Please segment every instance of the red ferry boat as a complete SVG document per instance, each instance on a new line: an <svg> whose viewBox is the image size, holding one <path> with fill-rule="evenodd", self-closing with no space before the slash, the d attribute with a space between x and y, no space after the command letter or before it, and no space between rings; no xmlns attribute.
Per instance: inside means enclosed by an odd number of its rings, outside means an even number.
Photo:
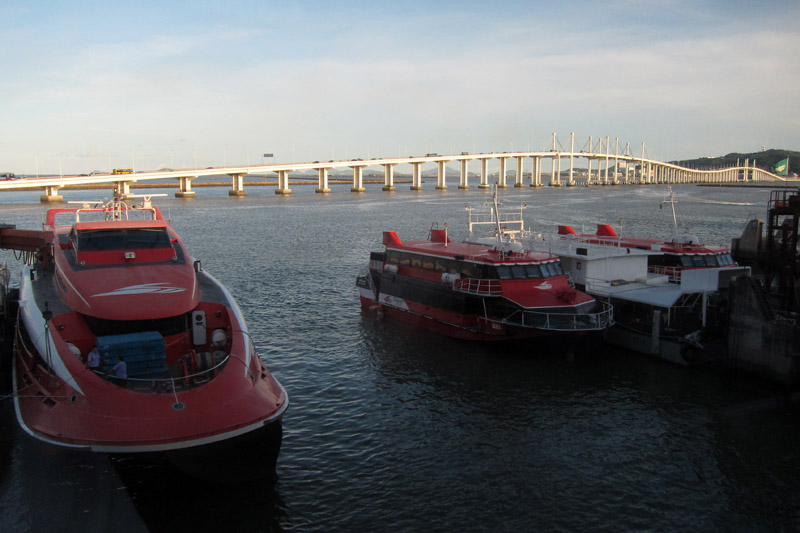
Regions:
<svg viewBox="0 0 800 533"><path fill-rule="evenodd" d="M240 309L229 292L194 260L159 210L146 199L140 208L130 207L119 199L98 207L48 210L43 232L3 229L1 247L27 250L19 291L19 307L14 350L14 398L18 422L29 435L48 443L73 448L112 453L166 452L173 462L190 473L205 478L253 478L272 475L282 439L281 418L288 405L288 394L260 360ZM97 345L103 365L89 369L87 355ZM117 377L112 365L124 360L127 377Z"/></svg>
<svg viewBox="0 0 800 533"><path fill-rule="evenodd" d="M521 339L554 334L578 334L605 330L613 324L613 310L610 304L600 302L573 287L562 269L558 258L549 254L523 251L520 246L498 240L494 245L478 243L454 243L449 240L446 229L432 229L428 241L401 241L394 231L383 233L384 252L373 252L370 256L369 268L358 276L356 284L359 290L362 307L458 338L477 340L498 340Z"/></svg>

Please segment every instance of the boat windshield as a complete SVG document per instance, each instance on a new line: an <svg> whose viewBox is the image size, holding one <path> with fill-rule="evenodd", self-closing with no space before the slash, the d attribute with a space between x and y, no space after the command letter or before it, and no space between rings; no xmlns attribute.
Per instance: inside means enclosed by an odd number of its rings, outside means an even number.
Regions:
<svg viewBox="0 0 800 533"><path fill-rule="evenodd" d="M112 229L84 230L77 232L77 249L82 251L154 249L159 248L171 248L171 242L166 228L116 228Z"/></svg>

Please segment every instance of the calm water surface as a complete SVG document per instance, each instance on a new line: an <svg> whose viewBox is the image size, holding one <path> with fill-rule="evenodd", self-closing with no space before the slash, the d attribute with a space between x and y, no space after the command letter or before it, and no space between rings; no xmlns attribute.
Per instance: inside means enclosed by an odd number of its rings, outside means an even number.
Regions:
<svg viewBox="0 0 800 533"><path fill-rule="evenodd" d="M377 184L358 196L343 185L324 197L297 185L289 198L275 196L272 188L253 188L246 199L229 199L226 188L200 189L195 200L156 199L196 258L235 294L264 360L291 395L276 480L231 487L199 484L160 464L141 464L129 458L67 453L34 442L18 430L8 399L2 405L0 500L3 530L144 530L437 531L626 530L767 531L800 529L800 435L797 409L748 410L762 395L736 385L716 367L681 368L604 346L576 356L540 353L536 345L490 346L448 339L361 312L353 280L371 251L381 250L381 231L395 229L402 239L425 238L432 223L447 223L452 239L466 236L466 204L479 205L490 197L487 191L434 191L429 181L425 191L384 193ZM665 238L671 233L671 211L658 209L667 188L651 187L507 189L500 194L506 205L527 202L526 219L535 231L551 232L558 223L592 231L595 223L609 223L626 233ZM676 187L680 229L712 244L728 245L751 216L766 216L767 189ZM39 229L43 210L36 192L0 196L0 222ZM100 198L99 191L66 191L67 199Z"/></svg>

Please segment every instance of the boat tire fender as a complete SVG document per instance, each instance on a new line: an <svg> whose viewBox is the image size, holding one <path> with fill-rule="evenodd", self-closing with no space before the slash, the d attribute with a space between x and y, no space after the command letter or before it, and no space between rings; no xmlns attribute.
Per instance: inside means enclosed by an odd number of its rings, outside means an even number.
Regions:
<svg viewBox="0 0 800 533"><path fill-rule="evenodd" d="M682 358L689 363L693 363L698 361L701 356L701 352L699 348L689 343L683 343L680 350Z"/></svg>

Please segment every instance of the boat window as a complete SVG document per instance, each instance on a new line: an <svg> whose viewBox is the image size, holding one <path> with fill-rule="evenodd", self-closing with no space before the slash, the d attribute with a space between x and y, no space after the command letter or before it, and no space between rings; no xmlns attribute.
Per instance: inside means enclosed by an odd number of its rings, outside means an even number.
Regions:
<svg viewBox="0 0 800 533"><path fill-rule="evenodd" d="M448 263L450 262L444 259L438 258L435 261L435 265L434 269L438 272L448 272Z"/></svg>
<svg viewBox="0 0 800 533"><path fill-rule="evenodd" d="M511 279L512 275L510 267L504 266L498 266L497 268L496 266L497 277L500 279Z"/></svg>
<svg viewBox="0 0 800 533"><path fill-rule="evenodd" d="M448 269L449 273L455 274L459 274L460 272L460 266L458 262L456 261L448 261Z"/></svg>
<svg viewBox="0 0 800 533"><path fill-rule="evenodd" d="M518 279L523 279L527 278L527 273L524 265L512 265L511 268L513 278Z"/></svg>
<svg viewBox="0 0 800 533"><path fill-rule="evenodd" d="M527 277L530 278L541 278L542 276L541 268L537 265L529 265L526 267L527 273Z"/></svg>
<svg viewBox="0 0 800 533"><path fill-rule="evenodd" d="M696 255L692 255L692 260L693 266L698 266L700 267L705 266L705 262L702 256Z"/></svg>
<svg viewBox="0 0 800 533"><path fill-rule="evenodd" d="M387 257L387 261L390 263L398 264L400 261L399 255L397 252L391 251L389 251Z"/></svg>
<svg viewBox="0 0 800 533"><path fill-rule="evenodd" d="M126 230L127 238L127 248L133 249L162 248L167 248L171 246L169 237L165 228L143 228L141 229L130 229Z"/></svg>
<svg viewBox="0 0 800 533"><path fill-rule="evenodd" d="M731 254L727 253L720 255L721 263L725 265L730 265L734 264Z"/></svg>
<svg viewBox="0 0 800 533"><path fill-rule="evenodd" d="M422 258L422 267L426 269L430 270L434 269L434 260L432 257L424 256Z"/></svg>
<svg viewBox="0 0 800 533"><path fill-rule="evenodd" d="M693 266L693 264L691 256L683 255L681 258L682 266Z"/></svg>
<svg viewBox="0 0 800 533"><path fill-rule="evenodd" d="M108 230L88 230L78 232L78 249L81 251L95 251L120 249L120 244L124 242L124 235L122 229L110 229Z"/></svg>
<svg viewBox="0 0 800 533"><path fill-rule="evenodd" d="M474 265L473 263L463 263L461 266L461 272L462 276L467 277L473 277L475 272Z"/></svg>
<svg viewBox="0 0 800 533"><path fill-rule="evenodd" d="M153 228L127 229L116 228L112 229L86 230L77 231L77 248L81 251L129 250L163 248L171 248L171 243L166 228Z"/></svg>
<svg viewBox="0 0 800 533"><path fill-rule="evenodd" d="M713 267L719 266L717 261L717 257L714 255L708 255L704 257L704 258L706 266Z"/></svg>
<svg viewBox="0 0 800 533"><path fill-rule="evenodd" d="M546 263L541 265L543 271L546 275L546 277L550 277L555 276L562 274L562 272L557 263Z"/></svg>

